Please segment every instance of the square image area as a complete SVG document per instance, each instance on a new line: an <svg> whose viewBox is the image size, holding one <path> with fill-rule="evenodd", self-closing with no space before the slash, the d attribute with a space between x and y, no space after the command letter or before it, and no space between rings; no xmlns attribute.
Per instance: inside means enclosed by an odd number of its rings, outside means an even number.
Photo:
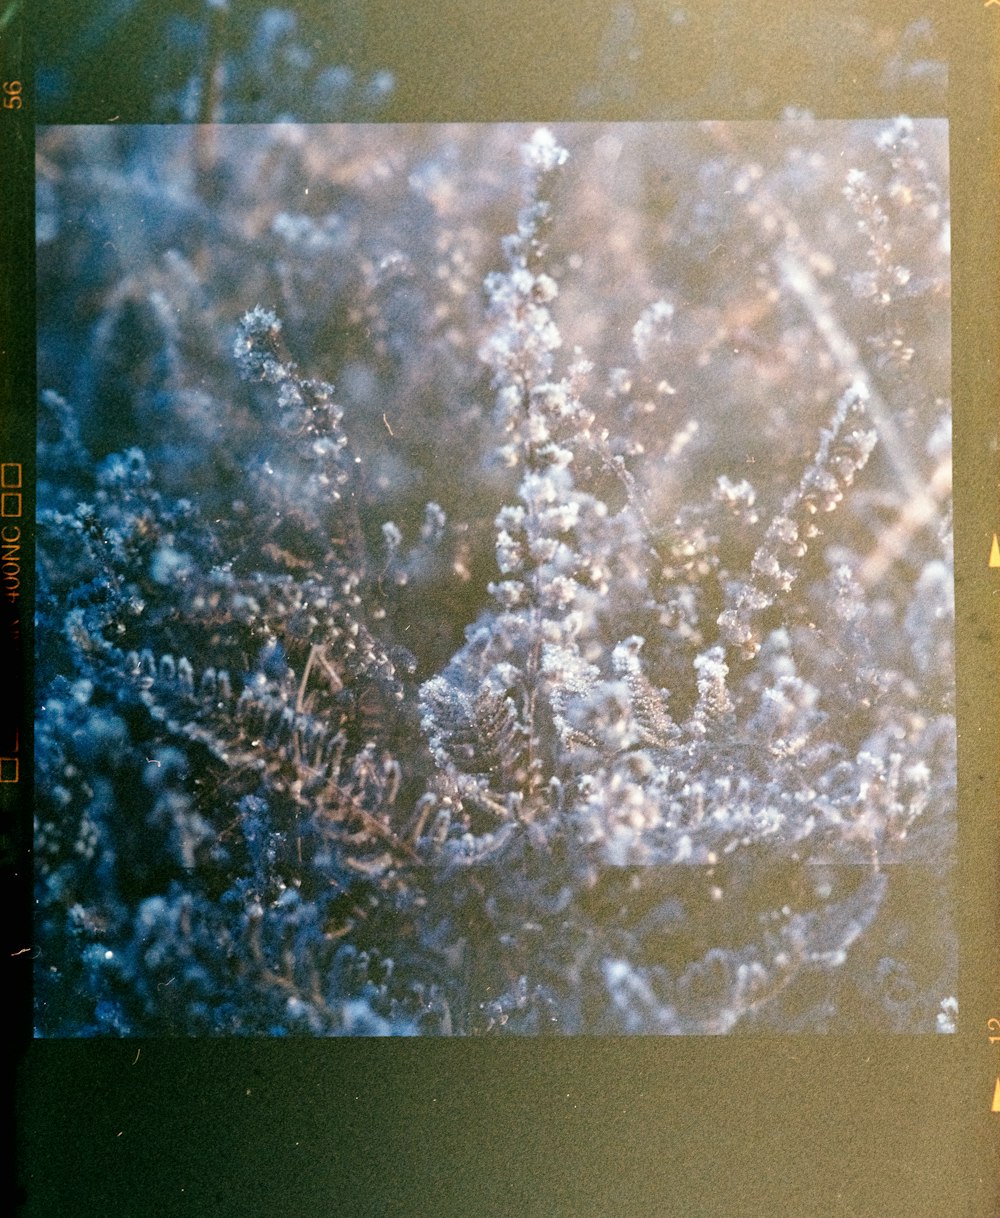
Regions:
<svg viewBox="0 0 1000 1218"><path fill-rule="evenodd" d="M937 120L820 121L796 115L771 123L50 127L37 134L39 376L35 913L38 1036L645 1034L954 1032L956 1020L955 765L947 123Z"/></svg>

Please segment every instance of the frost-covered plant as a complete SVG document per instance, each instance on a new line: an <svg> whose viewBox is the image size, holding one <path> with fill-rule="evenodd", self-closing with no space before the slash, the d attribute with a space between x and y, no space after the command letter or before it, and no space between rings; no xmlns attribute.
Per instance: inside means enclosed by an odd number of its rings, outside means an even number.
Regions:
<svg viewBox="0 0 1000 1218"><path fill-rule="evenodd" d="M174 18L169 29L172 43L187 50L192 62L190 74L181 89L158 96L154 107L162 117L201 122L265 122L299 120L343 121L374 117L391 94L394 83L392 72L381 70L362 78L348 64L324 61L321 39L307 37L295 12L287 8L267 7L238 21L227 0L206 0L205 10L196 21ZM357 39L360 14L341 4L336 12L340 20L329 40L331 57Z"/></svg>
<svg viewBox="0 0 1000 1218"><path fill-rule="evenodd" d="M40 446L38 929L50 962L39 974L39 1025L44 1032L695 1032L945 1028L955 986L949 894L955 786L947 377L947 217L934 127L887 126L583 128L569 132L469 129L223 133L216 152L232 181L221 199L196 171L167 207L150 184L148 135L93 136L90 164L59 131L42 147L41 263L50 245L104 300L86 325L67 291L42 290L42 369L76 341L78 380L46 392ZM104 193L158 209L166 248L125 278L64 219L67 206ZM121 403L131 448L120 454L109 437L108 393ZM690 187L662 195L668 159L690 168ZM305 183L320 199L292 212L284 192ZM519 155L522 198L511 233L510 177ZM305 374L289 353L311 349L322 375ZM156 137L182 167L186 135Z"/></svg>
<svg viewBox="0 0 1000 1218"><path fill-rule="evenodd" d="M218 122L347 121L375 118L391 95L395 84L391 71L358 69L359 47L368 43L364 6L348 0L303 20L293 9L258 0L195 0L166 8L143 0L118 0L90 6L86 12L53 11L39 14L39 104L45 120L111 94L110 105L125 103L150 121ZM130 65L127 76L118 70L123 61Z"/></svg>
<svg viewBox="0 0 1000 1218"><path fill-rule="evenodd" d="M448 670L423 686L424 719L452 806L496 823L484 835L490 846L511 822L528 824L549 849L555 836L610 866L692 864L736 870L742 855L810 863L871 864L872 874L845 897L835 884L820 912L784 905L763 940L725 959L714 948L679 974L602 961L612 998L627 1026L696 1031L723 1029L785 985L798 969L835 962L872 919L886 889L878 870L933 798L948 798L933 782L925 757L950 726L946 717L911 720L915 690L891 689L901 678L869 668L873 643L851 560L829 569L823 594L837 606L828 623L797 621L795 589L804 562L877 444L866 382L859 377L840 392L812 459L765 529L744 575L722 563L712 534L697 527L719 505L757 524L755 489L720 477L708 512L689 507L665 528L666 557L657 552L637 487L581 398L590 367L578 352L562 378L553 373L561 338L548 308L558 289L542 266L547 180L567 155L543 131L525 148L530 191L515 234L504 242L509 269L486 280L494 326L482 354L493 370L499 420L511 439L501 452L523 472L517 503L497 516L497 564L504 578L490 587L498 607L478 623ZM632 331L640 361L673 312L662 300L645 310ZM711 1012L687 1009L680 997L693 969L700 977L711 958L715 990ZM576 472L593 482L606 472L621 482L625 496L619 510L579 485ZM830 736L847 700L859 706L848 735ZM671 689L649 675L679 668L685 653L691 668ZM653 625L652 643L623 629L639 612ZM824 648L837 653L839 673L816 660ZM710 586L726 607L708 617ZM948 614L947 591L934 598L939 617ZM697 555L699 588L692 587L689 559ZM735 913L730 933L753 930Z"/></svg>

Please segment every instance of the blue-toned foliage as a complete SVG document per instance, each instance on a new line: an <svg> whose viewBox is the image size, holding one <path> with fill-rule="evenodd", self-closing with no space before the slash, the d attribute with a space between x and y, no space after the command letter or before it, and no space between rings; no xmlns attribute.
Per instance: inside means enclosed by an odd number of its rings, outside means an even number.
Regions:
<svg viewBox="0 0 1000 1218"><path fill-rule="evenodd" d="M221 122L330 121L372 120L383 109L396 84L391 70L364 62L367 43L365 0L344 0L315 12L271 4L266 0L184 0L165 6L146 0L106 0L83 10L50 4L37 16L38 102L42 121L53 121L53 115L88 110L96 104L126 109L147 121Z"/></svg>
<svg viewBox="0 0 1000 1218"><path fill-rule="evenodd" d="M950 505L947 195L940 124L822 124L803 119L778 125L576 127L559 134L508 127L51 130L39 143L40 365L37 823L37 1021L40 1035L623 1033L953 1029L956 955L951 920L955 786L953 614Z"/></svg>

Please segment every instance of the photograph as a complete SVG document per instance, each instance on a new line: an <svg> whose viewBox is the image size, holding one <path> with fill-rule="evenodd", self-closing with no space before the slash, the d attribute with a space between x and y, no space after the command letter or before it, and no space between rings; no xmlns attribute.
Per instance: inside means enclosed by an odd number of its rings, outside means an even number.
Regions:
<svg viewBox="0 0 1000 1218"><path fill-rule="evenodd" d="M0 6L0 849L10 1010L13 1210L22 1218L255 1217L994 1218L1000 1211L1000 503L1000 53L1000 0L747 0L576 0L575 4L285 0L12 0Z"/></svg>
<svg viewBox="0 0 1000 1218"><path fill-rule="evenodd" d="M39 371L35 1004L40 1035L953 1032L958 990L954 919L955 765L947 123L822 121L793 116L776 123L335 126L57 127L39 133L37 226Z"/></svg>

